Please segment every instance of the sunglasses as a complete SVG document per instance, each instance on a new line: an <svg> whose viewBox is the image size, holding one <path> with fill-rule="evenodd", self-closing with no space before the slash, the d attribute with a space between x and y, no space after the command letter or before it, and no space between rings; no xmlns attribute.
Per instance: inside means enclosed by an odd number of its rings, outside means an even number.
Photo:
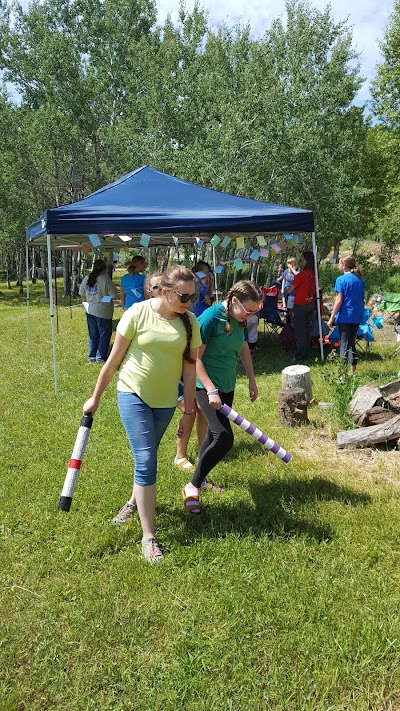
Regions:
<svg viewBox="0 0 400 711"><path fill-rule="evenodd" d="M236 297L238 303L242 309L245 316L246 315L254 315L258 313L259 309L253 311L249 311L245 309L245 308L239 299Z"/></svg>
<svg viewBox="0 0 400 711"><path fill-rule="evenodd" d="M158 284L154 285L148 288L151 290L154 291L159 289L161 287L159 286L161 285Z"/></svg>
<svg viewBox="0 0 400 711"><path fill-rule="evenodd" d="M196 302L198 298L198 294L194 293L195 294L180 293L174 290L173 290L175 294L177 294L180 298L181 304L185 304L189 302L189 299L193 305Z"/></svg>

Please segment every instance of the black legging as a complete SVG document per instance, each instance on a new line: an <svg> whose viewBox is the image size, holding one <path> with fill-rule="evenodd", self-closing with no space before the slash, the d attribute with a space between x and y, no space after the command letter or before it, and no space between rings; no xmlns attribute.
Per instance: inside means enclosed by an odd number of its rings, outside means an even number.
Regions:
<svg viewBox="0 0 400 711"><path fill-rule="evenodd" d="M232 448L234 439L232 430L229 419L213 408L209 405L207 393L203 388L196 391L196 399L208 422L208 429L200 450L198 464L193 474L191 482L196 488L199 488L207 475L225 455ZM234 391L227 393L218 392L223 403L232 406L234 394Z"/></svg>
<svg viewBox="0 0 400 711"><path fill-rule="evenodd" d="M342 361L348 360L350 365L356 366L358 359L355 343L359 326L359 324L347 323L337 323L340 337L340 357Z"/></svg>

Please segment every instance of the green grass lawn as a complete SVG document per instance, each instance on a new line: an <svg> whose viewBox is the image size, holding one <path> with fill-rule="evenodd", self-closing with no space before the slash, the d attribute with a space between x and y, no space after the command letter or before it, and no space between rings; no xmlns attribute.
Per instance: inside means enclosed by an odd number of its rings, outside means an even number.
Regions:
<svg viewBox="0 0 400 711"><path fill-rule="evenodd" d="M243 373L239 376L234 406L294 455L287 466L237 428L235 448L214 472L214 480L228 488L223 495L204 494L202 517L190 518L184 513L180 492L184 477L174 466L176 416L160 447L157 516L158 537L166 555L161 565L151 567L140 557L140 525L136 519L124 529L114 529L109 521L131 492L132 458L117 410L115 383L107 390L95 419L70 514L56 510L85 399L91 394L99 366L88 364L86 323L80 307L60 308L57 341L59 396L54 398L49 317L38 285L33 290L31 314L31 348L27 353L24 298L13 294L0 302L2 385L0 508L0 711L40 711L51 709L74 711L214 711L387 710L400 709L400 464L397 450L336 451L335 433L341 425L337 414L310 407L310 424L300 429L281 428L278 423L277 400L282 368L291 360L276 340L261 335L255 363L260 389L259 401L251 405ZM355 383L382 383L395 379L400 361L381 358L394 344L374 343L370 357L361 363ZM341 395L334 363L311 365L315 400L339 402Z"/></svg>

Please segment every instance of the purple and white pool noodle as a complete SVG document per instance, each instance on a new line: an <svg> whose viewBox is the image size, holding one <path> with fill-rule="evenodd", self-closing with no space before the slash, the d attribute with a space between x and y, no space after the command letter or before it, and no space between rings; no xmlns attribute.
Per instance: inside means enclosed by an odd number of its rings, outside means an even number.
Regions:
<svg viewBox="0 0 400 711"><path fill-rule="evenodd" d="M260 430L234 410L226 404L223 404L219 411L242 429L254 439L270 451L277 455L283 462L288 463L293 457L277 443L275 442Z"/></svg>

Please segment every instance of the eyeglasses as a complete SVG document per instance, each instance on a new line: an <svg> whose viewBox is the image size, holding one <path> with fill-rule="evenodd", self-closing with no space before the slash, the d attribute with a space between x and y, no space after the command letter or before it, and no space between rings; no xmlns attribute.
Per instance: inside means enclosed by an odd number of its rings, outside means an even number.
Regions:
<svg viewBox="0 0 400 711"><path fill-rule="evenodd" d="M189 302L189 299L193 305L196 302L198 298L198 294L194 293L195 294L190 294L184 293L182 294L174 290L173 290L175 294L177 294L180 298L182 304L185 304Z"/></svg>
<svg viewBox="0 0 400 711"><path fill-rule="evenodd" d="M245 316L246 315L254 315L258 313L259 309L251 311L246 310L245 308L239 299L236 297L238 303L242 309Z"/></svg>
<svg viewBox="0 0 400 711"><path fill-rule="evenodd" d="M161 285L157 284L156 285L150 286L149 289L150 290L154 291L159 289Z"/></svg>

